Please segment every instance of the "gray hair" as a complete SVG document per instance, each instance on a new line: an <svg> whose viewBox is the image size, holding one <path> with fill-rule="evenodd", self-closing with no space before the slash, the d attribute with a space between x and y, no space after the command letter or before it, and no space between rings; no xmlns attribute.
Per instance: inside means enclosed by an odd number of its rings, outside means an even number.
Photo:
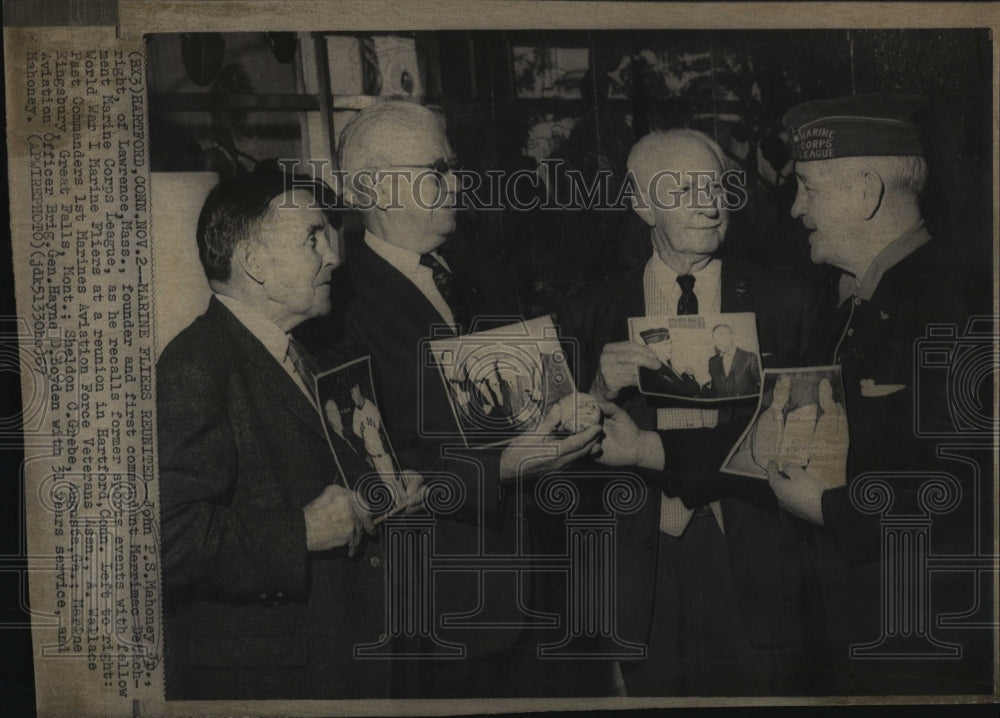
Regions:
<svg viewBox="0 0 1000 718"><path fill-rule="evenodd" d="M928 166L924 157L917 155L891 156L867 158L870 164L878 171L886 185L893 189L919 196L923 191L926 184L928 173Z"/></svg>
<svg viewBox="0 0 1000 718"><path fill-rule="evenodd" d="M714 154L723 170L727 169L730 162L724 151L717 142L705 134L697 130L684 128L664 131L654 131L641 138L633 147L629 154L627 164L629 171L635 174L636 166L639 157L654 148L658 149L668 142L675 139L687 139L696 141L704 145Z"/></svg>
<svg viewBox="0 0 1000 718"><path fill-rule="evenodd" d="M925 186L928 174L928 166L924 157L917 155L889 155L887 156L857 156L810 162L818 167L833 181L843 184L851 182L861 173L868 170L877 172L887 190L919 197Z"/></svg>
<svg viewBox="0 0 1000 718"><path fill-rule="evenodd" d="M340 170L350 173L365 169L373 169L392 164L394 160L384 140L386 136L397 132L406 133L426 123L442 124L441 120L430 109L415 103L398 100L388 100L375 103L364 109L347 124L340 136L338 160Z"/></svg>

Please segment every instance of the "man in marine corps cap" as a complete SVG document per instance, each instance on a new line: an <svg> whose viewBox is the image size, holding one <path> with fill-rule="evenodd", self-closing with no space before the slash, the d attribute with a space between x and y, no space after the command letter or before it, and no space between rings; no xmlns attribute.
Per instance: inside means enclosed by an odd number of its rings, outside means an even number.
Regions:
<svg viewBox="0 0 1000 718"><path fill-rule="evenodd" d="M644 342L629 341L628 318L754 312L765 368L800 366L814 317L811 293L798 279L724 252L732 206L722 190L728 161L716 141L693 129L676 129L648 134L632 148L627 163L640 192L632 208L650 229L650 258L645 264L601 283L570 299L559 311L560 330L577 341L580 385L606 401L600 460L604 464L631 466L648 484L642 508L618 521L616 544L617 626L623 639L646 647L644 656L620 660L621 679L628 696L803 694L815 679L804 670L809 662L805 600L797 557L800 536L791 517L782 511L764 482L719 473L718 468L749 422L754 409L748 404L707 408L685 406L639 392L640 371L665 378L667 353L654 350L670 343L665 326L640 336ZM640 429L623 441L626 417Z"/></svg>
<svg viewBox="0 0 1000 718"><path fill-rule="evenodd" d="M950 410L944 381L917 384L915 344L936 323L964 329L972 311L973 281L955 264L956 246L930 238L918 201L928 173L914 116L928 102L919 96L875 94L809 102L794 107L783 117L792 139L798 190L791 213L810 230L811 259L842 269L837 313L826 324L826 338L818 343L812 363L841 365L850 435L845 477L818 476L819 467L769 464L769 483L783 508L816 525L817 570L838 693L940 693L990 690L989 630L944 630L932 623L931 614L971 611L979 599L973 573L938 572L932 582L920 575L894 595L882 592L896 577L882 574L893 565L882 533L893 519L904 515L930 517L932 543L894 558L914 562L920 549L933 555L968 553L972 546L976 494L971 483L959 486L953 479L967 475L968 468L937 457L938 444L916 435L914 406L945 415ZM955 494L959 504L949 512L934 506L930 493Z"/></svg>

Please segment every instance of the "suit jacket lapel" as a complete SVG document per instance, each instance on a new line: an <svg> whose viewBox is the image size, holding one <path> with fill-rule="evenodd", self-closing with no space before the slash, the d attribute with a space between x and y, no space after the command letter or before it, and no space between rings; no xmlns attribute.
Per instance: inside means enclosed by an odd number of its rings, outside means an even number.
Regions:
<svg viewBox="0 0 1000 718"><path fill-rule="evenodd" d="M734 351L733 359L730 368L729 376L738 376L743 370L748 363L748 354L738 347Z"/></svg>
<svg viewBox="0 0 1000 718"><path fill-rule="evenodd" d="M447 250L447 245L435 251L442 256L455 279L456 284L464 294L473 318L478 315L491 313L491 307L484 305L485 297L481 295L475 283L471 280L468 268L464 266L462 257Z"/></svg>
<svg viewBox="0 0 1000 718"><path fill-rule="evenodd" d="M725 313L748 312L754 312L754 301L752 283L751 279L740 264L738 258L727 258L722 261L721 278L721 312Z"/></svg>
<svg viewBox="0 0 1000 718"><path fill-rule="evenodd" d="M446 322L423 293L401 272L373 251L362 241L355 249L354 257L350 260L355 264L351 276L353 282L370 284L374 294L383 296L391 307L400 314L409 318L410 322L417 326L426 327L436 324L445 324Z"/></svg>
<svg viewBox="0 0 1000 718"><path fill-rule="evenodd" d="M616 341L629 340L628 317L642 317L646 315L646 302L644 281L646 262L644 262L622 278L625 291L620 296L620 310L612 314L615 322L622 322L621 326L614 329ZM634 418L638 426L643 429L655 430L657 426L656 398L640 393L636 392L627 402L625 406Z"/></svg>
<svg viewBox="0 0 1000 718"><path fill-rule="evenodd" d="M629 340L627 317L643 317L646 313L644 278L646 263L643 263L622 281L626 291L621 294L621 311L615 315L625 319L624 332L619 340Z"/></svg>
<svg viewBox="0 0 1000 718"><path fill-rule="evenodd" d="M910 286L907 277L911 264L910 259L921 250L919 249L899 263L888 269L882 277L870 300L856 308L851 324L856 332L854 346L863 345L864 358L878 354L877 349L885 339L888 330L894 323L886 320L893 316L897 316L904 311L899 304L907 299L900 290L900 286ZM855 299L849 298L845 303L851 303ZM844 330L843 323L839 329Z"/></svg>
<svg viewBox="0 0 1000 718"><path fill-rule="evenodd" d="M325 438L325 434L317 408L309 401L295 382L264 346L223 304L213 297L207 312L212 320L220 324L240 348L241 355L245 357L248 371L259 390L270 393L274 398L276 406L283 407L294 414L312 430Z"/></svg>

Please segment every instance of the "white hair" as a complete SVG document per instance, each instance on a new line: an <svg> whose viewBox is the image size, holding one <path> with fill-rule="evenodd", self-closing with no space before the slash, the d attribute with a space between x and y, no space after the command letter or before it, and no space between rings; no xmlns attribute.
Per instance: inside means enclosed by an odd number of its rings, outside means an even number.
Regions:
<svg viewBox="0 0 1000 718"><path fill-rule="evenodd" d="M928 174L928 166L924 157L917 155L872 156L848 157L829 160L812 161L808 164L816 166L833 181L843 184L851 182L864 171L873 171L878 174L887 190L919 197L925 186Z"/></svg>
<svg viewBox="0 0 1000 718"><path fill-rule="evenodd" d="M441 119L427 107L411 102L396 100L388 100L373 104L359 112L345 127L340 136L338 160L340 170L350 173L365 169L373 169L392 164L394 160L385 138L397 132L405 134L419 127L432 123L443 128Z"/></svg>
<svg viewBox="0 0 1000 718"><path fill-rule="evenodd" d="M916 155L909 156L890 156L868 158L889 188L919 196L925 187L928 174L928 166L924 157Z"/></svg>
<svg viewBox="0 0 1000 718"><path fill-rule="evenodd" d="M687 139L696 141L704 145L714 154L723 170L729 165L729 160L720 145L714 140L705 134L697 130L684 128L664 131L654 131L641 138L633 147L629 154L627 164L629 171L636 175L639 158L646 155L655 155L662 151L664 146L677 139Z"/></svg>

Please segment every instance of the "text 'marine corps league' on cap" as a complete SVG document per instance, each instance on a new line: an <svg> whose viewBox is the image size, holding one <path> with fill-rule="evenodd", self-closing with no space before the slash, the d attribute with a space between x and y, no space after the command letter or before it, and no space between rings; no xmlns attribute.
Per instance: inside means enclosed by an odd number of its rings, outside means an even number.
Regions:
<svg viewBox="0 0 1000 718"><path fill-rule="evenodd" d="M876 93L810 101L791 108L784 116L783 123L790 131L794 161L810 161L862 156L923 155L918 129L913 120L914 116L928 104L927 99L919 95Z"/></svg>

